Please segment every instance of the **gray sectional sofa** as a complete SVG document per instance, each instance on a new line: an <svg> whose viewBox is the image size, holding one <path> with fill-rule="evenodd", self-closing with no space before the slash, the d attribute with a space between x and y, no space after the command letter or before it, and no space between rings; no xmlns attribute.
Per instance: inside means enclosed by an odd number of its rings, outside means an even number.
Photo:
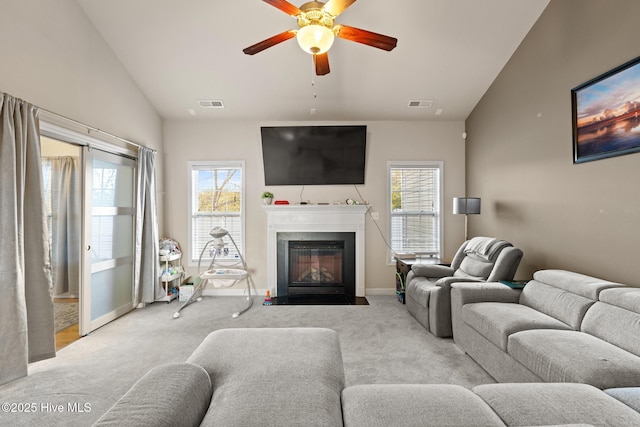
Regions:
<svg viewBox="0 0 640 427"><path fill-rule="evenodd" d="M601 389L640 386L640 288L630 288L619 284L572 272L557 270L543 270L535 273L533 279L521 290L511 288L500 283L469 284L457 283L452 285L452 323L455 343L475 360L499 382L572 382L589 384Z"/></svg>
<svg viewBox="0 0 640 427"><path fill-rule="evenodd" d="M345 388L344 373L338 335L335 331L319 328L260 328L256 329L228 329L212 332L184 363L159 366L149 371L106 413L96 422L96 426L275 426L438 426L587 425L640 426L640 413L613 397L592 386L584 384L487 384L468 389L455 385L404 384L400 385L356 385ZM638 393L622 388L622 392L632 401Z"/></svg>

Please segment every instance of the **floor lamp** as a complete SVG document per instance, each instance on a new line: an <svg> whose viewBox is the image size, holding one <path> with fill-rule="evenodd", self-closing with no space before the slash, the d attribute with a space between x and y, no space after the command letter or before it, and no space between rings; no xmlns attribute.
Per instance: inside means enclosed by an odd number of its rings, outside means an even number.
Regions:
<svg viewBox="0 0 640 427"><path fill-rule="evenodd" d="M476 197L453 197L453 214L465 214L465 241L468 240L468 215L473 214L480 214L481 210L481 199Z"/></svg>

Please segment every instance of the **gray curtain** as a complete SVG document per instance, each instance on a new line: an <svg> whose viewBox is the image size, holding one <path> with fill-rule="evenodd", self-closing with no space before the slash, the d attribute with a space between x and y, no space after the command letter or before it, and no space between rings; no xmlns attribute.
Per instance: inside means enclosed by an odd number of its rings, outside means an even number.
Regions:
<svg viewBox="0 0 640 427"><path fill-rule="evenodd" d="M159 237L157 219L157 202L155 168L155 151L141 146L138 151L136 217L136 234L134 292L134 306L152 302L156 299L156 294L160 291L159 282L159 264L158 260L159 246Z"/></svg>
<svg viewBox="0 0 640 427"><path fill-rule="evenodd" d="M81 231L82 224L81 217L81 197L78 178L78 159L70 156L43 159L50 163L51 177L52 251L52 259L54 295L59 295L67 293L79 295Z"/></svg>
<svg viewBox="0 0 640 427"><path fill-rule="evenodd" d="M27 375L28 363L55 356L55 345L50 255L47 231L41 163L38 111L37 107L0 92L0 295L0 385Z"/></svg>

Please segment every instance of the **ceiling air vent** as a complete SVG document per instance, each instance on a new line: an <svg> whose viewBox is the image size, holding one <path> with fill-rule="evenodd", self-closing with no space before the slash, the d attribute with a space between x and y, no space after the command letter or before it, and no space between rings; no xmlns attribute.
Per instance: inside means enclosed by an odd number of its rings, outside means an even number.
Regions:
<svg viewBox="0 0 640 427"><path fill-rule="evenodd" d="M428 108L432 106L434 101L432 100L410 100L408 106L414 108L412 107Z"/></svg>
<svg viewBox="0 0 640 427"><path fill-rule="evenodd" d="M222 100L199 100L199 105L203 108L224 108L224 105Z"/></svg>

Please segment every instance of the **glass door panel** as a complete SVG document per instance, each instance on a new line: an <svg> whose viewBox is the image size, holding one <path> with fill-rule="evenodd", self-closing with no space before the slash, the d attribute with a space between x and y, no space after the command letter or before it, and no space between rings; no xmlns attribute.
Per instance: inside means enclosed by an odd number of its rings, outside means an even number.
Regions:
<svg viewBox="0 0 640 427"><path fill-rule="evenodd" d="M90 283L83 297L84 306L82 326L85 334L103 325L129 311L133 308L133 275L135 223L135 200L134 196L135 180L135 162L131 159L97 150L85 149L87 185L85 225L86 230L85 265L90 266L85 273L86 283Z"/></svg>
<svg viewBox="0 0 640 427"><path fill-rule="evenodd" d="M93 320L98 319L112 312L114 308L121 307L131 303L131 286L127 284L133 274L133 270L131 264L124 264L113 268L109 268L92 274L92 298L91 315Z"/></svg>

